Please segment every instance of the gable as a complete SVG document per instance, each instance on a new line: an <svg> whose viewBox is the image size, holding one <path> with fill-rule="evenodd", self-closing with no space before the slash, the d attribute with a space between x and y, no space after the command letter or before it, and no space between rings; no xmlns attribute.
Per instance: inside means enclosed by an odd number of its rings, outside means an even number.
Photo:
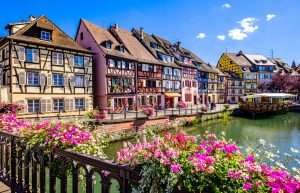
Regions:
<svg viewBox="0 0 300 193"><path fill-rule="evenodd" d="M8 38L25 42L47 46L51 46L63 48L80 51L86 52L90 52L79 45L70 37L65 33L57 26L54 23L44 16L42 16L28 24L14 34L8 36ZM46 31L50 33L51 35L51 41L47 41L43 40L40 39L41 33L41 31Z"/></svg>
<svg viewBox="0 0 300 193"><path fill-rule="evenodd" d="M241 78L243 77L243 73L240 65L239 65L234 61L226 54L223 54L219 60L218 65L217 64L218 69L219 69L224 72L228 72L236 74Z"/></svg>

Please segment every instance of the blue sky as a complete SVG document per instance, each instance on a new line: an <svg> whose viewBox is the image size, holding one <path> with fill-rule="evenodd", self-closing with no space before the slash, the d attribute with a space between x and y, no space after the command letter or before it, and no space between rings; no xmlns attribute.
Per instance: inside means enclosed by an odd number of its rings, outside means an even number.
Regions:
<svg viewBox="0 0 300 193"><path fill-rule="evenodd" d="M104 27L108 27L110 24L117 23L122 27L129 29L133 27L143 27L146 32L157 34L171 41L181 41L183 46L193 51L206 61L212 64L216 64L222 52L226 50L231 51L235 51L243 50L250 53L260 53L271 57L271 50L274 49L274 56L283 58L290 63L293 59L300 63L300 58L298 45L300 45L300 4L299 0L87 0L83 1L51 0L45 0L41 1L31 0L22 1L18 0L10 0L2 2L0 26L0 36L4 36L6 32L4 28L7 23L14 22L27 19L28 15L46 15L71 36L74 37L78 23L80 18L84 18Z"/></svg>

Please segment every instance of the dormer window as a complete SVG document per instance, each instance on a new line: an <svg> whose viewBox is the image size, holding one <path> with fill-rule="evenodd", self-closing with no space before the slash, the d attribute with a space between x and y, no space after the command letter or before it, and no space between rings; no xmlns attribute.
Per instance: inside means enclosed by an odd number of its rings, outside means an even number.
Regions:
<svg viewBox="0 0 300 193"><path fill-rule="evenodd" d="M41 38L40 36L41 40L50 41L51 41L51 33L48 31L41 31Z"/></svg>
<svg viewBox="0 0 300 193"><path fill-rule="evenodd" d="M158 44L154 42L150 42L150 46L155 49L159 49L159 45Z"/></svg>
<svg viewBox="0 0 300 193"><path fill-rule="evenodd" d="M112 42L110 41L106 41L105 44L105 48L110 49L112 48Z"/></svg>
<svg viewBox="0 0 300 193"><path fill-rule="evenodd" d="M125 47L121 45L118 47L118 50L123 53L125 52Z"/></svg>

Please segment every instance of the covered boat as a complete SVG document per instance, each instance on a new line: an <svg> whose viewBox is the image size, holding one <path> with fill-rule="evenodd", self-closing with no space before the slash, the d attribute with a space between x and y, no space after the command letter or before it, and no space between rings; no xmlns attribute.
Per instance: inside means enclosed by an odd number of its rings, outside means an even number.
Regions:
<svg viewBox="0 0 300 193"><path fill-rule="evenodd" d="M294 99L295 100L297 96L295 95L290 94L286 93L258 93L260 94L255 94L249 95L242 97L242 98L239 109L242 113L252 115L250 116L255 117L257 115L268 115L280 112L287 112L289 107L289 103L290 105Z"/></svg>

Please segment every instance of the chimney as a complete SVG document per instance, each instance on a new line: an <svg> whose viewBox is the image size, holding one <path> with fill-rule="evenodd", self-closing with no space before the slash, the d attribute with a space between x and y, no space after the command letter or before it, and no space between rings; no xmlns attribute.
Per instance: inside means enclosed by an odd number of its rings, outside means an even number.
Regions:
<svg viewBox="0 0 300 193"><path fill-rule="evenodd" d="M29 22L35 21L36 19L36 17L31 15L29 17Z"/></svg>
<svg viewBox="0 0 300 193"><path fill-rule="evenodd" d="M116 23L112 25L111 28L113 30L118 31L119 26L118 25L117 23Z"/></svg>
<svg viewBox="0 0 300 193"><path fill-rule="evenodd" d="M144 28L140 27L139 31L140 33L140 38L143 39L144 39Z"/></svg>
<svg viewBox="0 0 300 193"><path fill-rule="evenodd" d="M176 47L179 51L180 47L181 43L182 42L178 41L176 43Z"/></svg>
<svg viewBox="0 0 300 193"><path fill-rule="evenodd" d="M237 55L238 56L239 56L243 55L243 51L240 50Z"/></svg>

